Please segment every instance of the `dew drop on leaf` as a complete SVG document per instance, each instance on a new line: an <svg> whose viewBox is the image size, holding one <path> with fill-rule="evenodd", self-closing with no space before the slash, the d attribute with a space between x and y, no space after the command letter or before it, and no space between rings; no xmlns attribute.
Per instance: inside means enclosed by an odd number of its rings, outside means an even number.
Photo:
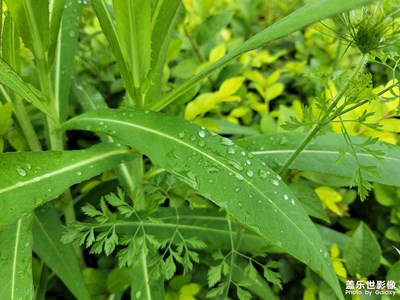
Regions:
<svg viewBox="0 0 400 300"><path fill-rule="evenodd" d="M179 134L179 138L183 139L185 137L186 133L183 131L182 130Z"/></svg>
<svg viewBox="0 0 400 300"><path fill-rule="evenodd" d="M234 144L230 139L226 138L223 137L221 141L221 144L224 145L225 145L229 146Z"/></svg>
<svg viewBox="0 0 400 300"><path fill-rule="evenodd" d="M283 195L284 200L286 200L286 202L289 198L288 195L284 194L286 195Z"/></svg>
<svg viewBox="0 0 400 300"><path fill-rule="evenodd" d="M243 151L241 151L241 155L244 156L247 154Z"/></svg>
<svg viewBox="0 0 400 300"><path fill-rule="evenodd" d="M198 133L198 135L202 138L204 138L206 136L206 132L204 130L200 130Z"/></svg>
<svg viewBox="0 0 400 300"><path fill-rule="evenodd" d="M271 179L270 181L273 185L278 186L279 186L279 181L275 179Z"/></svg>
<svg viewBox="0 0 400 300"><path fill-rule="evenodd" d="M203 148L204 146L205 148L206 144L204 140L200 140L199 142L199 146Z"/></svg>
<svg viewBox="0 0 400 300"><path fill-rule="evenodd" d="M209 179L208 181L211 185L212 183L213 185L214 181L213 179Z"/></svg>
<svg viewBox="0 0 400 300"><path fill-rule="evenodd" d="M246 174L250 177L253 177L254 176L254 172L251 170L247 170Z"/></svg>
<svg viewBox="0 0 400 300"><path fill-rule="evenodd" d="M235 192L239 192L240 191L240 187L236 187L235 190Z"/></svg>
<svg viewBox="0 0 400 300"><path fill-rule="evenodd" d="M82 176L82 172L78 171L77 173L76 171L76 175L80 176L81 174Z"/></svg>
<svg viewBox="0 0 400 300"><path fill-rule="evenodd" d="M292 198L291 203L294 207L295 203L295 202Z"/></svg>
<svg viewBox="0 0 400 300"><path fill-rule="evenodd" d="M17 173L21 176L26 176L27 174L25 170L21 167L17 167L16 169Z"/></svg>
<svg viewBox="0 0 400 300"><path fill-rule="evenodd" d="M192 142L196 141L196 138L193 134L190 138L190 139Z"/></svg>
<svg viewBox="0 0 400 300"><path fill-rule="evenodd" d="M258 174L261 179L263 179L267 178L267 174L266 171L265 171L261 169Z"/></svg>
<svg viewBox="0 0 400 300"><path fill-rule="evenodd" d="M227 149L227 153L232 155L236 153L236 150L232 147L230 147Z"/></svg>
<svg viewBox="0 0 400 300"><path fill-rule="evenodd" d="M245 178L240 174L236 174L235 176L237 180L238 179L240 181L241 181Z"/></svg>

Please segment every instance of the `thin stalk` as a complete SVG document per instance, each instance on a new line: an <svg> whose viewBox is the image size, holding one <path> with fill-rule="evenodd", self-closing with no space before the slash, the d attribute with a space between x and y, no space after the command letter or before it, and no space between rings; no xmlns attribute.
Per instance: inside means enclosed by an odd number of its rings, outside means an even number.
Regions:
<svg viewBox="0 0 400 300"><path fill-rule="evenodd" d="M314 125L314 127L301 144L296 150L289 158L283 166L279 169L278 173L282 176L286 173L290 166L305 148L324 126L329 122L331 113L336 107L340 100L345 94L351 83L356 77L359 73L366 62L367 57L364 53L359 62L353 72L339 92L334 98L331 104L326 111L321 119L318 123Z"/></svg>
<svg viewBox="0 0 400 300"><path fill-rule="evenodd" d="M224 299L228 299L228 295L230 286L231 281L232 283L233 272L233 268L235 260L236 254L235 249L235 245L233 239L231 222L228 217L227 219L230 233L231 251L230 266L230 270L228 280L229 284L226 290L225 297Z"/></svg>

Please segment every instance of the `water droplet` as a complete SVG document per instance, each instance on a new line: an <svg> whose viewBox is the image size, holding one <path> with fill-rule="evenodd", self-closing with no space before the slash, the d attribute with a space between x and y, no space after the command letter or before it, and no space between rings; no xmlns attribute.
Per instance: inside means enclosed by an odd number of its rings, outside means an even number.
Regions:
<svg viewBox="0 0 400 300"><path fill-rule="evenodd" d="M185 136L186 135L184 131L181 131L179 134L179 138L183 139Z"/></svg>
<svg viewBox="0 0 400 300"><path fill-rule="evenodd" d="M240 165L241 164L235 161L230 160L229 159L228 164L232 166L239 171L243 171L244 168Z"/></svg>
<svg viewBox="0 0 400 300"><path fill-rule="evenodd" d="M150 114L150 110L146 110L143 112L147 115Z"/></svg>
<svg viewBox="0 0 400 300"><path fill-rule="evenodd" d="M282 180L281 176L277 174L276 177L278 180Z"/></svg>
<svg viewBox="0 0 400 300"><path fill-rule="evenodd" d="M279 211L276 209L274 209L274 212L277 213Z"/></svg>
<svg viewBox="0 0 400 300"><path fill-rule="evenodd" d="M72 29L70 32L69 30L69 35L72 39L73 38L77 35L76 34Z"/></svg>
<svg viewBox="0 0 400 300"><path fill-rule="evenodd" d="M198 132L198 135L202 138L204 138L206 136L206 132L203 130L202 130Z"/></svg>
<svg viewBox="0 0 400 300"><path fill-rule="evenodd" d="M327 258L328 256L328 252L326 250L324 253L324 258Z"/></svg>
<svg viewBox="0 0 400 300"><path fill-rule="evenodd" d="M140 298L142 294L142 293L143 292L140 291L136 292L135 296L136 298Z"/></svg>
<svg viewBox="0 0 400 300"><path fill-rule="evenodd" d="M30 164L26 164L27 168L30 170L32 167Z"/></svg>
<svg viewBox="0 0 400 300"><path fill-rule="evenodd" d="M249 165L251 165L251 161L250 160L246 160L246 164Z"/></svg>
<svg viewBox="0 0 400 300"><path fill-rule="evenodd" d="M213 185L214 181L213 179L209 179L208 181L211 185L212 183Z"/></svg>
<svg viewBox="0 0 400 300"><path fill-rule="evenodd" d="M190 139L192 142L196 141L196 138L193 134L190 138Z"/></svg>
<svg viewBox="0 0 400 300"><path fill-rule="evenodd" d="M318 250L320 251L321 254L323 251L323 249Z"/></svg>
<svg viewBox="0 0 400 300"><path fill-rule="evenodd" d="M270 181L273 185L278 186L279 186L279 181L275 179L271 179Z"/></svg>
<svg viewBox="0 0 400 300"><path fill-rule="evenodd" d="M249 196L250 200L251 199L254 197L251 193Z"/></svg>
<svg viewBox="0 0 400 300"><path fill-rule="evenodd" d="M254 176L254 172L251 170L247 170L246 174L250 177L253 177Z"/></svg>
<svg viewBox="0 0 400 300"><path fill-rule="evenodd" d="M17 167L16 169L17 173L21 176L26 176L27 174L25 170L21 167Z"/></svg>
<svg viewBox="0 0 400 300"><path fill-rule="evenodd" d="M240 200L238 203L239 207L243 207L243 204Z"/></svg>
<svg viewBox="0 0 400 300"><path fill-rule="evenodd" d="M240 180L238 181L243 181L244 177L240 174L235 174L236 179Z"/></svg>
<svg viewBox="0 0 400 300"><path fill-rule="evenodd" d="M240 191L240 187L236 187L235 190L235 192L239 192Z"/></svg>
<svg viewBox="0 0 400 300"><path fill-rule="evenodd" d="M204 140L200 140L198 144L199 144L199 146L203 148L204 146L205 148L206 144Z"/></svg>
<svg viewBox="0 0 400 300"><path fill-rule="evenodd" d="M227 149L227 153L232 155L236 153L236 149L235 151L234 147L230 147Z"/></svg>
<svg viewBox="0 0 400 300"><path fill-rule="evenodd" d="M241 151L241 155L244 156L246 155L245 151Z"/></svg>
<svg viewBox="0 0 400 300"><path fill-rule="evenodd" d="M284 194L286 195L283 195L283 199L287 201L289 199L288 195Z"/></svg>
<svg viewBox="0 0 400 300"><path fill-rule="evenodd" d="M265 171L262 169L260 169L258 175L261 179L263 179L267 178L267 174L266 171Z"/></svg>
<svg viewBox="0 0 400 300"><path fill-rule="evenodd" d="M257 200L259 201L257 202L261 204L263 202L261 200Z"/></svg>
<svg viewBox="0 0 400 300"><path fill-rule="evenodd" d="M295 202L292 198L291 203L294 207L295 203Z"/></svg>
<svg viewBox="0 0 400 300"><path fill-rule="evenodd" d="M230 139L223 137L221 141L222 146L223 145L225 145L229 146L234 144Z"/></svg>
<svg viewBox="0 0 400 300"><path fill-rule="evenodd" d="M100 122L99 123L100 126L104 125L104 122L102 121Z"/></svg>
<svg viewBox="0 0 400 300"><path fill-rule="evenodd" d="M79 171L75 173L79 176L82 175L82 172Z"/></svg>

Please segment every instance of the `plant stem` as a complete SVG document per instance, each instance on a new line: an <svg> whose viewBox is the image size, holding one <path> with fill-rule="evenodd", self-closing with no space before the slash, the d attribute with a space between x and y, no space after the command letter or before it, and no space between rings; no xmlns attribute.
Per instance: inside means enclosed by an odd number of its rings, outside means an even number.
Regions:
<svg viewBox="0 0 400 300"><path fill-rule="evenodd" d="M305 148L318 133L328 122L329 124L330 116L331 112L334 110L341 99L345 94L350 85L359 73L367 60L367 57L364 53L353 72L339 92L334 98L331 104L325 112L323 116L319 122L318 122L307 136L296 150L289 158L283 166L279 169L278 173L282 176L285 174L291 165Z"/></svg>

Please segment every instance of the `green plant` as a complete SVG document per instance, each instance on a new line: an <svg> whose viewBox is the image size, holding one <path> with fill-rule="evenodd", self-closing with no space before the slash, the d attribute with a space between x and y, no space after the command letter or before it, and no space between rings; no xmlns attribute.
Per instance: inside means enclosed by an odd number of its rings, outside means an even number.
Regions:
<svg viewBox="0 0 400 300"><path fill-rule="evenodd" d="M316 121L310 108L304 109L302 121L291 115L283 127L291 130L311 126L310 133L276 133L233 141L202 126L181 119L178 103L187 102L202 88L198 86L206 77L211 88L218 84L212 74L242 55L327 17L355 8L370 1L320 1L306 5L251 37L225 55L223 47L217 48L207 64L199 48L212 33L212 26L223 28L222 18L207 19L209 32L194 34L195 40L186 32L202 66L201 70L166 93L161 89L165 83L166 63L172 55L174 26L182 14L181 1L147 1L95 0L91 3L114 56L123 84L124 101L117 110L109 108L94 87L84 81L72 79L74 57L78 47L79 24L85 3L80 1L23 1L9 0L5 14L0 71L4 104L0 111L5 117L0 132L4 132L10 123L11 107L21 146L15 149L32 151L1 153L0 206L2 213L0 221L0 275L4 282L0 295L2 299L45 297L50 272L58 276L73 296L79 299L90 299L101 286L90 282L91 276L107 282L107 291L120 296L130 287L131 299L161 299L182 294L193 296L200 291L198 286L190 285L192 278L175 276L178 270L187 277L199 261L208 269L202 272L208 284L207 297L227 297L235 293L239 299L248 299L254 294L266 298L275 296L267 281L281 288L279 263L270 257L275 253L286 253L303 263L325 281L326 289L343 300L342 291L324 240L309 215L325 219L319 200L309 203L300 200L280 176L287 177L289 167L351 178L364 199L371 188L370 181L399 187L398 179L389 175L399 168L398 147L372 141L364 137L352 138L348 133L342 117L398 85L395 81L382 93L374 93L368 76L361 76L368 54L376 48L369 44L362 46L359 62L348 76L329 77L341 84L340 91L331 97L318 96L316 105L320 113ZM191 118L195 120L223 103L234 102L236 92L240 93L244 77L239 77L234 81L224 80L217 92L202 95L211 105L205 109L195 108ZM111 255L115 250L119 266L106 275L86 267L81 245L91 249L89 253ZM66 144L66 130L83 130L95 132L101 142L84 150L69 150ZM315 136L332 122L341 123L344 140L337 135ZM71 106L70 88L84 111L67 121L67 113ZM33 64L25 63L19 55L19 36L33 56ZM245 74L258 85L258 91L272 86L277 79L257 82L257 74ZM79 194L74 185L95 177L100 188L83 186ZM113 168L122 189L108 188L106 184L114 178L108 170ZM363 234L371 235L367 227L361 224L351 243L356 244ZM282 94L282 87L276 84L274 96L263 94L266 103ZM372 127L366 120L372 115L367 111L358 118L358 123ZM339 147L344 148L342 164L335 167ZM21 64L37 73L26 75L22 73ZM352 275L363 272L350 263ZM186 105L186 111L197 106L195 100ZM166 292L163 280L171 280ZM63 234L63 220L69 224ZM357 42L365 42L365 37L358 36ZM84 214L77 217L80 205ZM376 265L365 267L369 273ZM116 265L105 258L104 264ZM188 201L192 209L183 206Z"/></svg>

